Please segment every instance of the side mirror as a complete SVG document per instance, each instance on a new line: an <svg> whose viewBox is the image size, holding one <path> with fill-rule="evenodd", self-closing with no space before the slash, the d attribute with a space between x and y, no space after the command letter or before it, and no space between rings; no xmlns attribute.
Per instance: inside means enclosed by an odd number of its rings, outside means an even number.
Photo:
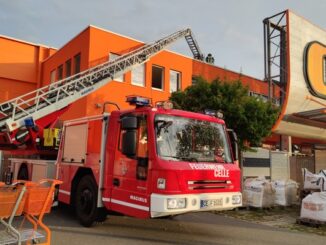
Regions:
<svg viewBox="0 0 326 245"><path fill-rule="evenodd" d="M121 128L124 130L133 130L137 129L138 125L138 122L137 117L133 116L126 116L128 117L123 117L121 120Z"/></svg>
<svg viewBox="0 0 326 245"><path fill-rule="evenodd" d="M127 130L122 136L122 153L127 156L130 157L134 157L136 154L136 149L137 135L137 131L135 130Z"/></svg>
<svg viewBox="0 0 326 245"><path fill-rule="evenodd" d="M238 150L238 139L237 134L233 131L235 130L229 129L227 129L228 134L231 142L232 151L234 158L234 160L238 160L239 159Z"/></svg>

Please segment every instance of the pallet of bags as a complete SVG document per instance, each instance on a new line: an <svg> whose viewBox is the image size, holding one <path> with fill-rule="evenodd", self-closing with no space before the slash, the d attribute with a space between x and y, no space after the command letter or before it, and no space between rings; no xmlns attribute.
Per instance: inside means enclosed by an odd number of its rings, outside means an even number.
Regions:
<svg viewBox="0 0 326 245"><path fill-rule="evenodd" d="M298 198L297 194L298 190L298 183L292 180L274 180L273 182L272 180L272 185L275 191L275 196L274 203L275 205L284 206L290 206L297 203Z"/></svg>
<svg viewBox="0 0 326 245"><path fill-rule="evenodd" d="M315 192L311 194L310 194L303 199L302 202L300 216L300 220L307 223L314 224L312 223L325 224L326 222L326 192Z"/></svg>
<svg viewBox="0 0 326 245"><path fill-rule="evenodd" d="M316 174L313 173L308 170L309 169L304 168L302 169L303 175L303 189L306 190L315 190L320 191L322 187L321 184L323 184L321 178L326 180L326 172L325 170L321 170L320 173Z"/></svg>
<svg viewBox="0 0 326 245"><path fill-rule="evenodd" d="M319 183L318 184L320 188L321 193L322 192L326 192L326 170L321 170L318 175L320 176L319 180L318 181Z"/></svg>
<svg viewBox="0 0 326 245"><path fill-rule="evenodd" d="M249 207L264 208L268 207L272 207L274 203L275 191L270 181L264 178L265 177L260 177L258 178L250 178L246 179L244 183L243 194L243 205Z"/></svg>

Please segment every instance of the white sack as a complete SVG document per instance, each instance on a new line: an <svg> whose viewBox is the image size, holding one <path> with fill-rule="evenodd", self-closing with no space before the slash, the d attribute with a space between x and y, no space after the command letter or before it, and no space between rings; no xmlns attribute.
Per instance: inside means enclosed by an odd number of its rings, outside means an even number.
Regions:
<svg viewBox="0 0 326 245"><path fill-rule="evenodd" d="M304 184L303 188L306 190L320 190L319 181L318 181L320 177L318 174L314 174L307 169L305 168L301 171L303 171L303 178Z"/></svg>
<svg viewBox="0 0 326 245"><path fill-rule="evenodd" d="M318 175L320 176L319 181L318 179L319 183L318 182L320 189L320 191L324 192L325 190L326 192L326 170L321 170Z"/></svg>
<svg viewBox="0 0 326 245"><path fill-rule="evenodd" d="M305 218L318 221L326 222L326 192L315 192L311 194L310 194L302 200L301 211L300 218Z"/></svg>
<svg viewBox="0 0 326 245"><path fill-rule="evenodd" d="M292 180L274 180L276 181L272 181L272 185L275 191L275 197L274 204L282 206L287 206L295 204L297 201L297 194L298 186L297 182L296 182Z"/></svg>
<svg viewBox="0 0 326 245"><path fill-rule="evenodd" d="M269 207L273 206L275 192L270 182L264 178L249 178L251 179L247 179L244 183L243 194L243 200L244 206L259 207Z"/></svg>

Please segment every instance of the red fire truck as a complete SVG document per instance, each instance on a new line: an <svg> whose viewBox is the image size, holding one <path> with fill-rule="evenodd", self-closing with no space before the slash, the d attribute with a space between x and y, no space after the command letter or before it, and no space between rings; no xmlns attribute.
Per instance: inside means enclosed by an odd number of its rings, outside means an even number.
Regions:
<svg viewBox="0 0 326 245"><path fill-rule="evenodd" d="M145 45L117 58L72 76L0 104L0 149L6 149L12 156L10 170L16 178L36 180L43 177L54 177L56 173L64 182L59 191L59 200L75 206L79 220L86 226L90 226L94 221L104 219L107 209L142 218L166 216L192 211L231 209L241 205L240 180L240 170L235 161L236 151L235 135L231 132L229 137L223 121L213 116L169 109L167 102L157 107L150 107L148 101L138 97L129 98L130 103L136 105L136 109L127 111L117 111L107 114L65 122L62 130L54 127L60 115L66 111L72 103L102 87L114 79L131 70L136 66L143 63L180 38L185 37L196 59L204 58L189 28L185 29L154 42Z"/></svg>
<svg viewBox="0 0 326 245"><path fill-rule="evenodd" d="M58 178L64 182L60 187L59 194L59 201L74 205L80 222L85 226L89 226L95 221L105 217L105 210L111 210L139 218L147 218L173 215L192 211L225 210L241 206L240 177L240 168L235 164L237 148L230 145L236 146L235 137L229 137L223 120L213 116L171 109L170 105L166 103L156 107L151 107L146 99L137 97L128 97L129 103L137 105L134 110L122 111L118 110L108 114L64 122L63 135L58 157Z"/></svg>

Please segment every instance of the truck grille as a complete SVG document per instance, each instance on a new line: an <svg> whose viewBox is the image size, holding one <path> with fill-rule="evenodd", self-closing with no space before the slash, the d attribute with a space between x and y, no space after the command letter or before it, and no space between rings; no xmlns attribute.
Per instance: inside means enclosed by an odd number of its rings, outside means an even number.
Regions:
<svg viewBox="0 0 326 245"><path fill-rule="evenodd" d="M197 180L195 181L188 181L188 189L191 190L210 189L228 189L233 188L233 186L230 180Z"/></svg>

